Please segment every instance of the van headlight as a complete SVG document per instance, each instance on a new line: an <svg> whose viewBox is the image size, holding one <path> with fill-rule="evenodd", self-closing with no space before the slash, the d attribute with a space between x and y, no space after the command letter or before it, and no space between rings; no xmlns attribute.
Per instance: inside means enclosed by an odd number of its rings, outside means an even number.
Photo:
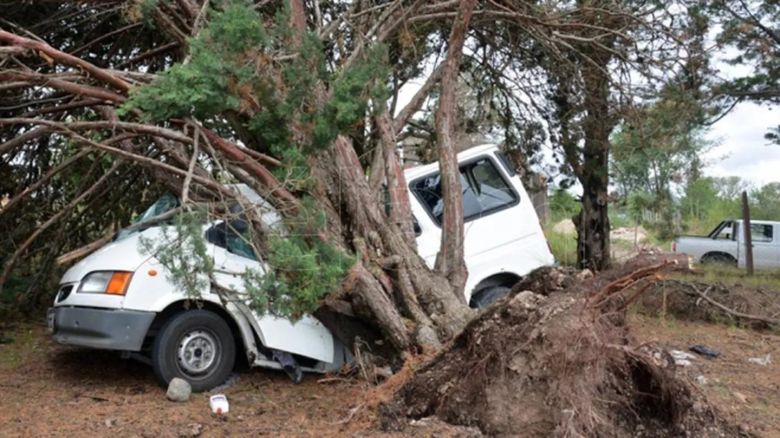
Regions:
<svg viewBox="0 0 780 438"><path fill-rule="evenodd" d="M132 277L132 272L120 271L96 271L88 274L83 278L79 287L78 293L102 293L114 295L124 295Z"/></svg>

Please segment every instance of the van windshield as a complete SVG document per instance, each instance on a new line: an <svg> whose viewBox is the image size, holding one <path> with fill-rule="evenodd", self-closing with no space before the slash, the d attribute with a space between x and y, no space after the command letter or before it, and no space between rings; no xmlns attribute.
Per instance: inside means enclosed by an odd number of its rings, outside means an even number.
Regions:
<svg viewBox="0 0 780 438"><path fill-rule="evenodd" d="M134 224L141 223L178 207L179 203L178 199L170 193L166 193L156 201L134 220L133 221Z"/></svg>
<svg viewBox="0 0 780 438"><path fill-rule="evenodd" d="M147 226L141 225L145 222L153 218L176 208L179 206L179 200L173 195L167 192L156 201L141 214L133 220L131 225L117 232L114 238L114 241L121 240L136 232L141 231L146 228L153 226L153 223Z"/></svg>

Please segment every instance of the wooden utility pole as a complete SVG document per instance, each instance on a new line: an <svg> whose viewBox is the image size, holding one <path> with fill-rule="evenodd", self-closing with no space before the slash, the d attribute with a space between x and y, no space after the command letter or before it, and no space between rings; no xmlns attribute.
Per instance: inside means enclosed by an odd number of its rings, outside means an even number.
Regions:
<svg viewBox="0 0 780 438"><path fill-rule="evenodd" d="M742 204L743 224L745 248L745 257L747 273L748 276L752 276L754 272L753 257L753 250L750 219L750 213L747 192L743 190L742 195Z"/></svg>

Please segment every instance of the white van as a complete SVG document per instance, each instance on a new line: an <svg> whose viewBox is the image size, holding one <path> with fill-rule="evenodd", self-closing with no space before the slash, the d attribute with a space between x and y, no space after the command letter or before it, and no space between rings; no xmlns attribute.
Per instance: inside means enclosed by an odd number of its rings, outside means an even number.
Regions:
<svg viewBox="0 0 780 438"><path fill-rule="evenodd" d="M284 370L295 380L300 380L302 372L327 372L336 370L351 359L350 353L319 320L308 315L293 323L288 319L254 313L241 302L223 302L207 285L195 304L171 283L164 267L141 249L141 239L162 239L163 233L161 226L137 226L144 221L174 208L178 200L169 195L160 199L139 217L135 226L118 234L113 241L71 267L63 276L54 303L48 314L48 324L56 341L65 344L120 351L151 363L159 381L166 383L176 376L188 380L196 391L206 390L222 383L233 369L237 349L244 351L250 365ZM487 305L504 295L521 276L534 269L554 262L533 207L518 177L495 145L483 145L458 154L464 202L466 263L469 272L465 299L476 307ZM439 247L442 205L438 164L408 169L405 173L408 182L419 252L432 267ZM216 268L215 282L233 290L243 290L241 275L248 267L264 273L266 267L240 244L241 238L231 238L223 221L204 224L204 234ZM281 219L271 206L245 185L236 185L236 189L261 210L263 221L271 224Z"/></svg>

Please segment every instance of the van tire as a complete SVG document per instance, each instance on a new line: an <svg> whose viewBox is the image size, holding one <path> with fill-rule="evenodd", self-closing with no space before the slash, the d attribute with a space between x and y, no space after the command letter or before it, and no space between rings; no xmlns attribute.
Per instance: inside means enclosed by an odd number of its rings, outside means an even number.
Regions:
<svg viewBox="0 0 780 438"><path fill-rule="evenodd" d="M506 286L492 286L479 291L470 299L470 306L473 308L484 308L494 303L508 294L511 290L511 288Z"/></svg>
<svg viewBox="0 0 780 438"><path fill-rule="evenodd" d="M194 393L211 389L226 381L234 367L236 350L233 334L225 321L215 313L205 310L187 310L171 317L163 326L155 339L152 350L152 365L156 376L163 385L167 385L174 377L179 377L189 382Z"/></svg>

